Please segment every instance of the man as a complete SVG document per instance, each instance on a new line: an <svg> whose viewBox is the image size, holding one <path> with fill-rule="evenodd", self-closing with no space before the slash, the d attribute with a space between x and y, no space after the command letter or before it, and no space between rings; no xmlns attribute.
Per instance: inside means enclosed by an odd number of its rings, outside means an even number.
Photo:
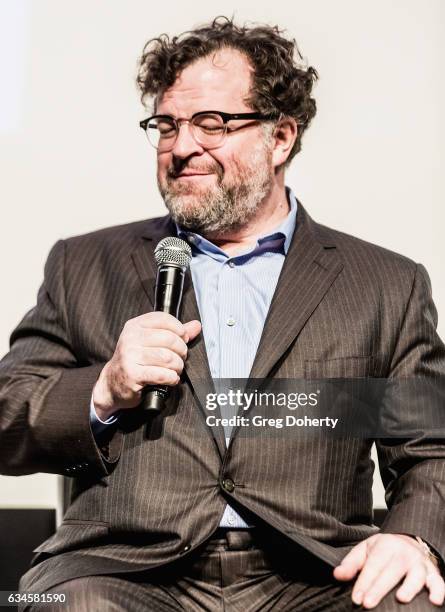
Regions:
<svg viewBox="0 0 445 612"><path fill-rule="evenodd" d="M11 350L0 363L0 465L3 473L20 474L43 471L72 476L71 504L57 533L37 549L32 567L20 581L23 591L65 593L69 601L59 609L180 610L350 610L356 604L380 610L428 610L443 605L445 585L432 550L443 563L445 548L442 502L445 476L445 445L425 438L376 440L390 510L380 531L372 524L370 440L241 437L238 428L203 427L203 410L194 394L200 381L215 378L441 377L445 370L445 349L435 331L436 315L425 268L401 256L314 223L284 181L285 167L301 147L301 137L316 111L310 93L317 71L296 64L293 42L285 39L276 27L239 28L229 20L219 19L171 41L165 36L146 44L138 80L143 97L154 96L153 117L141 123L157 150L157 180L170 216L99 231L57 242L49 256L37 303L11 335ZM153 312L154 250L160 239L178 234L193 246L191 277L185 290L181 322L166 313ZM143 388L154 383L172 387L165 411L153 418L145 414Z"/></svg>

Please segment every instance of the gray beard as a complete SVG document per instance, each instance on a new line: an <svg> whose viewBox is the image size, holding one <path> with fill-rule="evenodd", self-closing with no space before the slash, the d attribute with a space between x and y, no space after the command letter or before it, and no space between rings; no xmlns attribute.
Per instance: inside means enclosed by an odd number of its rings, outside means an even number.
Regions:
<svg viewBox="0 0 445 612"><path fill-rule="evenodd" d="M262 203L272 188L273 172L269 151L263 150L254 152L249 168L243 171L239 171L234 185L224 185L220 174L216 187L199 192L194 185L175 185L174 179L167 179L167 184L163 187L158 180L158 186L167 208L174 221L183 228L193 231L202 235L215 234L222 235L227 232L240 229L252 219L260 208Z"/></svg>

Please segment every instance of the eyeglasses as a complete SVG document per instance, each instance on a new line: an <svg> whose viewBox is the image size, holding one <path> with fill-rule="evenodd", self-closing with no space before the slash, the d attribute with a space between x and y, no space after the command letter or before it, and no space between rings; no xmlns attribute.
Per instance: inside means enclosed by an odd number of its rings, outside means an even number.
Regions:
<svg viewBox="0 0 445 612"><path fill-rule="evenodd" d="M178 135L181 123L190 123L192 134L196 142L206 149L211 149L221 146L225 139L227 134L252 124L247 124L233 129L227 125L227 121L249 119L259 121L267 121L279 118L278 114L264 114L257 112L231 114L218 111L201 111L192 115L191 119L177 119L168 115L155 115L140 122L140 126L146 133L151 145L161 152L172 151Z"/></svg>

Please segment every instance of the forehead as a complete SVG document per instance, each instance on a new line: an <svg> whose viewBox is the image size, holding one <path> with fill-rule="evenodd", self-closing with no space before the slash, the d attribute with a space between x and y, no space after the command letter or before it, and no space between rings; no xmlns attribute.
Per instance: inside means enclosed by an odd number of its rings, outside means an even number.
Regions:
<svg viewBox="0 0 445 612"><path fill-rule="evenodd" d="M219 110L227 112L239 112L243 110L251 110L244 101L250 91L252 68L247 58L241 52L231 49L222 49L192 63L181 72L172 86L165 91L158 102L156 113L161 114L172 114L178 117L189 117L195 112L203 110Z"/></svg>

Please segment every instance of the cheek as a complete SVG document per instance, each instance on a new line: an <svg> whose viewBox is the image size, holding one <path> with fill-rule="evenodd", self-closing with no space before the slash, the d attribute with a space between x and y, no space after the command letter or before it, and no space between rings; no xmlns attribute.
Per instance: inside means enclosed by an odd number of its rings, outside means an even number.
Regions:
<svg viewBox="0 0 445 612"><path fill-rule="evenodd" d="M234 171L236 172L237 163L236 161L237 157L234 151L229 148L225 147L220 150L213 150L212 153L213 162L218 168L220 173L223 178L229 178L233 175Z"/></svg>
<svg viewBox="0 0 445 612"><path fill-rule="evenodd" d="M245 161L239 151L231 151L225 156L224 163L224 175L226 182L231 183L235 182L240 179L241 175L243 174L243 170Z"/></svg>

